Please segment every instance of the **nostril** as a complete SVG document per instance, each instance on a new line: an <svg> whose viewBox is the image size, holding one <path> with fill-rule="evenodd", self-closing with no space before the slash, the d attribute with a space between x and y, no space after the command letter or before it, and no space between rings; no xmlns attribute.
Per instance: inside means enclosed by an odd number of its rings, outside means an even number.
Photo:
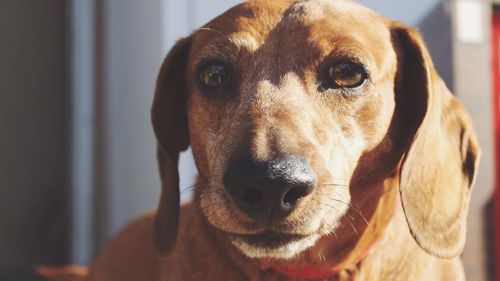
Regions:
<svg viewBox="0 0 500 281"><path fill-rule="evenodd" d="M297 187L288 190L285 194L283 198L282 204L286 207L292 207L296 205L297 201L306 196L310 193L307 188Z"/></svg>
<svg viewBox="0 0 500 281"><path fill-rule="evenodd" d="M245 204L253 208L258 207L264 199L264 195L262 191L258 189L247 189L240 198L240 201Z"/></svg>

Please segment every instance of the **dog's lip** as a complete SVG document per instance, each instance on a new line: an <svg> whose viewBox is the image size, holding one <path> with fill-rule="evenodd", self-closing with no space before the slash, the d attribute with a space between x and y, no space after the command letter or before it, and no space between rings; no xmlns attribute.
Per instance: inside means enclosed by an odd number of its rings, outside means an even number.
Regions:
<svg viewBox="0 0 500 281"><path fill-rule="evenodd" d="M282 232L271 230L267 230L262 232L249 234L243 234L229 233L229 236L233 239L245 242L245 243L256 246L269 247L279 247L308 237L312 234L294 234Z"/></svg>

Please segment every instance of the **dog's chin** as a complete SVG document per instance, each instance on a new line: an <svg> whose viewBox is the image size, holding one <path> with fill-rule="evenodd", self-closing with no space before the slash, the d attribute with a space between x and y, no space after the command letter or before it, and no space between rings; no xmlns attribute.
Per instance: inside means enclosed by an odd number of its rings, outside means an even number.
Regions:
<svg viewBox="0 0 500 281"><path fill-rule="evenodd" d="M313 246L320 237L318 234L304 235L295 235L271 232L265 232L260 234L240 235L231 234L230 238L234 246L239 249L242 253L251 258L264 259L291 259L307 249Z"/></svg>

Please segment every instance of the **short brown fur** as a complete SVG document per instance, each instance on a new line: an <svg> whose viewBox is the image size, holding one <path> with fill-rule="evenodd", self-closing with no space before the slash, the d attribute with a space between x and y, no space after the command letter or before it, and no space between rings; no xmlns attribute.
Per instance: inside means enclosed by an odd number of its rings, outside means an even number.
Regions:
<svg viewBox="0 0 500 281"><path fill-rule="evenodd" d="M310 266L334 272L330 280L465 280L459 255L465 242L465 219L479 154L475 134L465 110L448 90L436 72L420 35L402 24L388 20L350 1L249 1L233 8L177 43L165 60L159 74L152 112L153 124L157 138L162 190L158 212L134 221L115 237L92 266L89 281L170 280L298 280L274 270L276 265L292 268ZM263 231L265 227L253 221L238 209L223 190L222 177L231 158L243 151L249 151L256 159L269 160L283 154L302 155L310 163L316 177L315 189L291 215L278 223L286 233L305 234L316 237L311 245L286 258L287 252L255 258L262 253L245 252L229 238L229 234L249 234ZM349 58L362 62L369 70L369 78L361 88L350 94L318 90L318 72L335 58ZM232 91L220 96L207 94L196 85L198 63L213 57L232 63L235 84ZM179 194L177 164L179 152L191 146L199 173L193 201L179 209Z"/></svg>

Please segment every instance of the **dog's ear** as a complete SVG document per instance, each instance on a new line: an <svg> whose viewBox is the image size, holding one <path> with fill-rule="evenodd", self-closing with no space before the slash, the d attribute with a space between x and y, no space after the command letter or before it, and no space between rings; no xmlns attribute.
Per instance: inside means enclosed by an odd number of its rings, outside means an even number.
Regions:
<svg viewBox="0 0 500 281"><path fill-rule="evenodd" d="M187 68L187 63L191 42L191 37L181 40L173 47L163 62L157 80L155 94L151 112L153 128L158 142L157 155L160 173L162 189L159 204L156 215L153 235L155 246L160 254L164 254L173 248L176 241L179 211L179 184L178 165L179 153L187 148L189 144L189 137L187 125L187 86L186 82Z"/></svg>
<svg viewBox="0 0 500 281"><path fill-rule="evenodd" d="M471 190L475 177L479 155L477 140L468 115L462 106L450 92L435 70L422 39L417 32L400 24L394 24L392 31L393 42L398 58L398 71L395 84L396 104L396 113L400 121L399 130L402 135L404 150L400 173L400 193L404 211L411 233L421 248L432 255L442 258L450 258L459 255L463 249L465 241L466 219Z"/></svg>

